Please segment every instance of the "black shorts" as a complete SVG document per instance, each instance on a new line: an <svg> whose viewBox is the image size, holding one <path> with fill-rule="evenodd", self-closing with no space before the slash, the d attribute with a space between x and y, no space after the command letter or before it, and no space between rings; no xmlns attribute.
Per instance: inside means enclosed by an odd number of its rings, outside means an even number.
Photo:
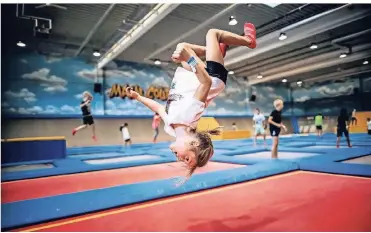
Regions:
<svg viewBox="0 0 371 233"><path fill-rule="evenodd" d="M223 81L225 85L227 80L228 72L223 65L217 62L213 61L206 61L206 70L210 76L215 77Z"/></svg>
<svg viewBox="0 0 371 233"><path fill-rule="evenodd" d="M131 142L131 139L125 139L125 142Z"/></svg>
<svg viewBox="0 0 371 233"><path fill-rule="evenodd" d="M322 126L320 125L318 126L316 126L317 131L318 130L322 130Z"/></svg>
<svg viewBox="0 0 371 233"><path fill-rule="evenodd" d="M371 130L368 130L368 135L371 135Z"/></svg>
<svg viewBox="0 0 371 233"><path fill-rule="evenodd" d="M345 136L345 137L349 137L349 133L347 129L345 128L337 128L337 137L342 137L343 133Z"/></svg>
<svg viewBox="0 0 371 233"><path fill-rule="evenodd" d="M93 125L94 124L94 120L92 116L90 115L88 116L83 116L83 124L86 125Z"/></svg>
<svg viewBox="0 0 371 233"><path fill-rule="evenodd" d="M277 136L278 137L280 133L281 129L282 128L274 127L276 128L271 127L269 128L270 134L273 138L273 136Z"/></svg>

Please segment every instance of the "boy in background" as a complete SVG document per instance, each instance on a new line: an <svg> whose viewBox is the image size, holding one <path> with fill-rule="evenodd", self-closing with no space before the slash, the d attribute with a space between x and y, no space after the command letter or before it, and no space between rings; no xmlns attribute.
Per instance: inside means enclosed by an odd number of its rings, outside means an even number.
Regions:
<svg viewBox="0 0 371 233"><path fill-rule="evenodd" d="M318 137L322 137L322 133L323 117L321 113L318 113L315 117L315 127L316 125L317 135Z"/></svg>
<svg viewBox="0 0 371 233"><path fill-rule="evenodd" d="M128 123L123 124L125 125L121 125L120 130L122 134L123 140L125 147L129 144L129 146L130 146L132 142L130 136L130 134L128 128Z"/></svg>
<svg viewBox="0 0 371 233"><path fill-rule="evenodd" d="M371 135L371 119L369 118L367 118L367 125L368 135Z"/></svg>
<svg viewBox="0 0 371 233"><path fill-rule="evenodd" d="M268 119L270 133L272 137L272 158L276 159L277 157L278 159L278 151L279 135L281 131L281 127L284 131L287 131L287 129L282 123L282 110L284 106L283 101L282 99L275 99L273 103L275 108L270 115Z"/></svg>

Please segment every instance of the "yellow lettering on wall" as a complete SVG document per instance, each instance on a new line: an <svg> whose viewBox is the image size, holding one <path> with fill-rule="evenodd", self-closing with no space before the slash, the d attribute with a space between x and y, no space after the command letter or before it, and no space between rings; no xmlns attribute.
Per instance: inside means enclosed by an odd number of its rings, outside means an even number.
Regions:
<svg viewBox="0 0 371 233"><path fill-rule="evenodd" d="M109 94L109 97L112 98L117 97L121 97L122 93L122 91L120 90L122 90L120 85L116 84L113 84L111 88L111 90Z"/></svg>
<svg viewBox="0 0 371 233"><path fill-rule="evenodd" d="M168 88L159 87L151 86L148 88L146 92L138 85L134 85L133 84L132 89L138 93L143 96L144 95L148 98L152 99L156 99L164 101L166 101L168 97L170 89ZM113 84L115 85L112 85L111 90L109 94L109 98L120 97L124 99L128 96L126 92L126 88L130 86L127 84L123 86L117 84Z"/></svg>

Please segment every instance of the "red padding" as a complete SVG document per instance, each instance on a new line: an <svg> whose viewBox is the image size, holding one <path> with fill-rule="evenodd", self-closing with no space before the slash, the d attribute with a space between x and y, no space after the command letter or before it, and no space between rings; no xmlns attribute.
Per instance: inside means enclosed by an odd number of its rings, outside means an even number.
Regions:
<svg viewBox="0 0 371 233"><path fill-rule="evenodd" d="M174 231L371 231L371 179L305 172L297 172L251 182L228 186L187 195L164 199L139 205L126 207L63 220L57 222L30 227L22 230L55 231Z"/></svg>
<svg viewBox="0 0 371 233"><path fill-rule="evenodd" d="M1 202L6 203L37 198L77 192L121 185L168 178L179 176L185 176L186 170L180 166L180 163L168 163L166 164L160 164L127 168L84 173L75 174L34 179L8 182L1 184L2 192L2 197ZM203 168L197 169L195 173L207 172L235 168L245 166L243 165L230 164L222 163L210 162Z"/></svg>

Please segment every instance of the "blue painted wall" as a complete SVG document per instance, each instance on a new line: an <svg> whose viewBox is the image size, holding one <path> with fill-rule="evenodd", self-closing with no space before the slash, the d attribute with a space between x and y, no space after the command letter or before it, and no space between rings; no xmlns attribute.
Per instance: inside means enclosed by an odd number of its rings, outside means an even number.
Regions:
<svg viewBox="0 0 371 233"><path fill-rule="evenodd" d="M11 57L2 60L2 115L21 117L78 117L82 114L79 107L82 92L87 90L93 93L93 86L96 75L94 64L89 64L80 58L60 58L50 57L34 53L27 53L23 52L15 53ZM273 100L278 97L284 99L285 105L283 115L287 116L294 115L312 115L318 112L330 115L337 115L340 108L344 107L371 110L371 106L363 101L366 96L361 94L355 95L355 89L362 93L371 94L371 78L359 79L349 79L342 82L331 83L331 82L309 87L304 87L291 89L284 85L265 85L249 86L244 82L239 82L231 77L228 80L226 90L218 96L206 111L205 115L214 116L251 116L255 108L260 108L263 113L268 114L273 110ZM164 104L167 98L167 94L171 83L171 78L167 72L156 66L129 62L115 61L105 72L105 76L102 80L104 91L102 95L94 93L94 101L92 105L92 112L96 116L152 117L152 112L141 104L126 97L125 92L125 85L134 86L144 94ZM250 102L249 97L254 94L257 102Z"/></svg>

